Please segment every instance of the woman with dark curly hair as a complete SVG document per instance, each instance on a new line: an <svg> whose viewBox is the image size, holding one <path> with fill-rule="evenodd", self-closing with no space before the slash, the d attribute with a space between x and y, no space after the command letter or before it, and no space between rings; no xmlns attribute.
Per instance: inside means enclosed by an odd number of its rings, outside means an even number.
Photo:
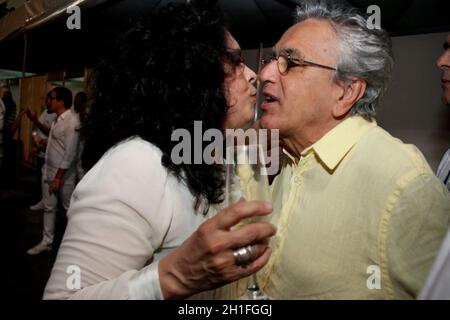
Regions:
<svg viewBox="0 0 450 320"><path fill-rule="evenodd" d="M242 219L271 212L271 205L261 201L240 201L216 214L218 206L223 200L225 170L221 164L173 164L170 153L178 141L172 141L172 133L177 129L185 129L194 136L194 121L202 121L202 130L213 129L239 128L253 119L256 90L252 84L256 79L254 72L244 65L238 44L224 26L222 15L217 7L198 1L188 4L168 5L156 15L143 19L121 39L119 47L95 71L94 101L83 129L85 144L82 161L88 171L74 192L68 215L68 225L43 298L108 299L175 299L184 298L247 276L259 270L267 261L271 253L266 241L276 230L269 223L257 223L233 229ZM233 250L252 244L252 262L245 268L236 265Z"/></svg>

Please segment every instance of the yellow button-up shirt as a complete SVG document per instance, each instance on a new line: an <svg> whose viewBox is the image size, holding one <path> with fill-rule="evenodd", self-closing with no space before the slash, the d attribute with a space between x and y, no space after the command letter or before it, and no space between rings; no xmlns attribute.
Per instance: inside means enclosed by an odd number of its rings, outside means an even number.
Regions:
<svg viewBox="0 0 450 320"><path fill-rule="evenodd" d="M450 216L450 195L444 186L435 176L417 147L404 144L379 127L375 121L369 122L358 116L353 116L342 122L313 145L303 152L298 163L285 150L283 168L269 189L274 208L270 219L278 228L277 233L271 241L272 255L268 263L258 274L260 285L269 296L276 299L402 299L415 298L423 285L430 268L448 228ZM249 173L243 169L238 171L241 178L241 188L248 198L252 198L252 190L257 186ZM216 294L217 298L235 298L244 293L246 284L242 281L222 290L222 295Z"/></svg>

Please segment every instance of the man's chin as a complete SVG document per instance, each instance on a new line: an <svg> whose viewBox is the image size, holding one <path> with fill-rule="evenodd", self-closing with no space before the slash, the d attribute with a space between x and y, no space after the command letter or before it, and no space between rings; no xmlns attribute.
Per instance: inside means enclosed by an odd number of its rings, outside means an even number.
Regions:
<svg viewBox="0 0 450 320"><path fill-rule="evenodd" d="M442 90L441 101L446 105L450 105L450 84L448 83L443 83L442 86Z"/></svg>
<svg viewBox="0 0 450 320"><path fill-rule="evenodd" d="M263 114L263 115L260 120L260 124L261 128L266 129L274 129L273 125L272 127L273 122L270 116L268 115Z"/></svg>
<svg viewBox="0 0 450 320"><path fill-rule="evenodd" d="M281 129L280 126L282 122L280 122L280 119L276 116L272 114L263 114L260 120L262 128L270 130L271 129Z"/></svg>
<svg viewBox="0 0 450 320"><path fill-rule="evenodd" d="M450 93L446 94L445 93L442 97L442 102L448 106L450 106Z"/></svg>

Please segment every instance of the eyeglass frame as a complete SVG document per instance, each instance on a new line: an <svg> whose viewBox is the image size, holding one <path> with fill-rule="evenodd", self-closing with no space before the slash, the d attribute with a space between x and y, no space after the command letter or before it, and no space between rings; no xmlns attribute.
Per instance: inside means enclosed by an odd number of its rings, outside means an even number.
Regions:
<svg viewBox="0 0 450 320"><path fill-rule="evenodd" d="M320 64L306 60L302 58L296 58L291 56L290 50L284 50L276 55L273 51L270 55L269 58L265 58L261 59L261 68L265 68L268 65L275 60L277 61L277 68L281 75L286 75L291 68L298 67L313 66L323 68L328 70L337 71L337 69L332 67ZM280 66L279 57L286 59L286 70L282 72Z"/></svg>

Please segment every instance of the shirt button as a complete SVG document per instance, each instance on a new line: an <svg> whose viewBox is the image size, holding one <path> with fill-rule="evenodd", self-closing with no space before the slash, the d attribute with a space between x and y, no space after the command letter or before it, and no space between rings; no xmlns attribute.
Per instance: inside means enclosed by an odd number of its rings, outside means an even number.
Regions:
<svg viewBox="0 0 450 320"><path fill-rule="evenodd" d="M298 184L299 182L300 184L301 179L300 178L296 176L294 179L294 182Z"/></svg>

